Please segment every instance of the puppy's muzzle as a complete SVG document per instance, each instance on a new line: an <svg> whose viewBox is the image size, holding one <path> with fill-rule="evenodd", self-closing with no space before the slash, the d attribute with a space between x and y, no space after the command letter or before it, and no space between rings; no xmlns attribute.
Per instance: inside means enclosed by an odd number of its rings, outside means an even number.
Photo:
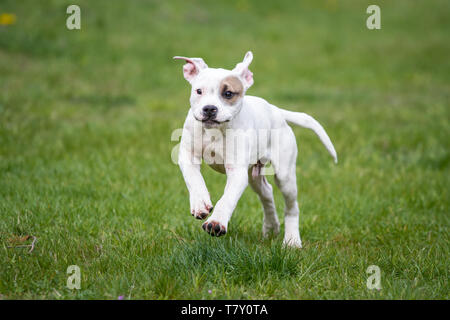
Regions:
<svg viewBox="0 0 450 320"><path fill-rule="evenodd" d="M202 112L202 113L204 117L204 121L207 120L212 120L216 118L218 112L218 108L216 106L212 105L207 105L203 107Z"/></svg>

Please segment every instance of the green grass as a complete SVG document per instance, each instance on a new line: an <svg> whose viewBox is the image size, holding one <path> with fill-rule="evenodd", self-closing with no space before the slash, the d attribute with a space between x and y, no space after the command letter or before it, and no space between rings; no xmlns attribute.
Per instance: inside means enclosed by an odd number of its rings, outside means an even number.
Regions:
<svg viewBox="0 0 450 320"><path fill-rule="evenodd" d="M382 30L370 31L365 27L366 7L374 1L139 1L76 1L81 7L82 31L68 31L65 27L66 7L74 1L8 1L0 2L0 12L17 14L16 24L0 27L0 299L116 299L120 295L133 299L449 299L449 263L450 68L450 3L446 1L375 1L381 8ZM248 189L238 204L225 237L212 238L201 229L201 222L190 217L188 194L178 167L170 161L171 150L177 143L169 140L173 130L181 127L188 109L189 86L182 77L181 63L170 60L173 55L200 56L212 67L232 68L249 49L255 54L251 69L256 81L248 93L260 96L281 107L310 113L324 125L338 152L340 162L336 167L313 132L295 127L299 149L297 168L303 250L282 248L282 235L268 240L262 240L262 210L256 195ZM222 193L226 178L206 166L203 170L214 204ZM376 264L381 270L381 291L366 289L367 266ZM75 264L81 268L81 290L66 289L67 267ZM27 235L37 236L36 249L11 248L11 238ZM283 205L278 189L274 194L281 222Z"/></svg>

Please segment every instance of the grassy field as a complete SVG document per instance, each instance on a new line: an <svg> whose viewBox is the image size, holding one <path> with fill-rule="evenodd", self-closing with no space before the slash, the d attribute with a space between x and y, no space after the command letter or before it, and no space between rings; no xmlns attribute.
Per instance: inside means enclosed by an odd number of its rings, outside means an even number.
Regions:
<svg viewBox="0 0 450 320"><path fill-rule="evenodd" d="M382 30L366 29L366 7L374 1L106 1L30 1L1 0L0 13L16 14L15 24L0 27L0 299L139 299L448 299L449 295L450 79L450 3L446 1L375 1L381 8ZM170 161L171 150L178 142L169 140L173 130L181 127L188 109L189 86L182 76L182 64L171 59L174 55L201 56L212 67L232 68L249 49L253 51L254 84L247 94L260 96L281 107L309 113L323 124L335 145L340 161L336 166L312 131L295 127L299 150L297 169L301 212L300 227L304 248L300 250L282 248L282 235L265 241L262 237L262 209L256 195L249 188L242 196L225 237L211 238L190 214L188 193L178 167ZM203 171L214 204L222 194L226 178L206 166ZM81 7L81 30L66 30L66 7L74 2ZM81 290L66 289L67 266L78 265L81 270ZM368 265L380 266L382 290L369 290L366 286ZM279 217L283 222L283 200L279 190L274 191ZM18 246L32 243L25 236L36 236L35 248Z"/></svg>

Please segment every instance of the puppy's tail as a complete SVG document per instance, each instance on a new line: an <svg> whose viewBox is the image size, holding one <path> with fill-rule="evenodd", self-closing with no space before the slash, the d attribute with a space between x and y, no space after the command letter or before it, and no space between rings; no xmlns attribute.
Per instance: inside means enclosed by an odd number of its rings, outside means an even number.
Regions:
<svg viewBox="0 0 450 320"><path fill-rule="evenodd" d="M323 127L312 117L304 113L287 111L287 110L280 109L285 120L296 125L310 129L314 131L328 151L333 158L335 163L338 162L337 158L337 154L333 145L329 137Z"/></svg>

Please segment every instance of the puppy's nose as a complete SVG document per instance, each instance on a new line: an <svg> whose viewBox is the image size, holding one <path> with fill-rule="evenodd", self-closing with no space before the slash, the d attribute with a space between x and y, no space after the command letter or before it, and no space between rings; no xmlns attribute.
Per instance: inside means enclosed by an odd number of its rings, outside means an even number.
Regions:
<svg viewBox="0 0 450 320"><path fill-rule="evenodd" d="M216 117L218 110L218 108L216 106L212 105L205 105L202 110L205 117L212 118Z"/></svg>

